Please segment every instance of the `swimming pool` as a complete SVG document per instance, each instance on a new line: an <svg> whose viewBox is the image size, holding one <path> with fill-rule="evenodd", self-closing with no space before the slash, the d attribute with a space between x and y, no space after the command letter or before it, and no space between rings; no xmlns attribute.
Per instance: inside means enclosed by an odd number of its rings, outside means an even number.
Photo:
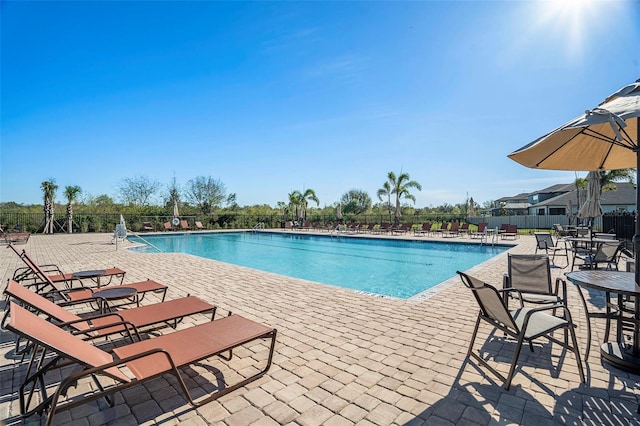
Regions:
<svg viewBox="0 0 640 426"><path fill-rule="evenodd" d="M168 235L145 235L144 240L129 236L130 241L142 243L146 240L164 252L185 253L279 274L352 289L369 293L400 298L409 298L454 276L457 270L466 270L502 252L509 247L483 246L475 244L375 239L260 232L231 232L227 233L191 233ZM156 251L147 246L135 249L150 252Z"/></svg>

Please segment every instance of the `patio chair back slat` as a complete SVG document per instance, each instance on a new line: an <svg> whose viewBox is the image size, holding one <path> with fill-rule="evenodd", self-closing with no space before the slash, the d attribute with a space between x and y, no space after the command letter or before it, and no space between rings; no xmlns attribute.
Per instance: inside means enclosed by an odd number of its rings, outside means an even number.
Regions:
<svg viewBox="0 0 640 426"><path fill-rule="evenodd" d="M511 316L503 300L497 290L493 287L486 284L482 281L471 276L461 274L462 281L467 287L471 289L479 305L483 315L507 327L517 331L518 327Z"/></svg>
<svg viewBox="0 0 640 426"><path fill-rule="evenodd" d="M553 290L551 281L549 257L545 255L510 255L508 258L508 273L510 280L511 287L521 290L522 292L540 294L552 294Z"/></svg>

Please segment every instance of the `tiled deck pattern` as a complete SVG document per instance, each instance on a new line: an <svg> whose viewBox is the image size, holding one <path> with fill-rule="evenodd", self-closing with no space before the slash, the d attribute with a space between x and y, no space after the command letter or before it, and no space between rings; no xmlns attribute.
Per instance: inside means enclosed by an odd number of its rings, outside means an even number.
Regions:
<svg viewBox="0 0 640 426"><path fill-rule="evenodd" d="M56 415L55 424L94 425L98 424L277 425L369 425L608 424L638 424L639 378L601 363L598 348L603 332L602 321L596 322L590 359L586 362L587 385L580 384L573 354L563 354L556 345L538 344L534 354L525 349L511 389L507 391L465 356L478 308L470 293L456 277L443 284L440 292L425 300L396 300L358 294L353 291L262 272L187 255L135 253L123 250L124 242L118 252L107 234L33 235L24 247L39 263L56 263L66 271L116 266L127 271L125 283L151 278L169 286L168 299L193 294L219 306L278 329L278 340L272 368L262 379L197 409L189 405L172 378L159 378L116 395L116 404L112 409L102 399ZM23 420L19 417L18 387L26 366L13 353L13 335L5 331L0 334L0 417L6 424L41 423L38 415ZM210 391L215 384L210 382L217 368L229 379L235 371L249 370L247 359L264 359L265 349L260 343L239 351L230 364L215 358L184 372L190 377L188 385L197 394ZM506 372L514 343L504 342L497 333L485 346L486 356L500 371ZM507 262L505 253L469 271L500 287ZM585 317L574 286L568 282L570 305L584 354ZM0 249L0 274L4 283L20 265L20 259L8 249ZM522 236L510 252L533 253L534 237ZM603 296L590 292L589 303L601 309ZM484 326L475 349L482 346L489 330ZM203 317L194 317L180 326L207 320ZM492 357L495 349L500 349L498 358ZM566 270L554 269L556 275Z"/></svg>

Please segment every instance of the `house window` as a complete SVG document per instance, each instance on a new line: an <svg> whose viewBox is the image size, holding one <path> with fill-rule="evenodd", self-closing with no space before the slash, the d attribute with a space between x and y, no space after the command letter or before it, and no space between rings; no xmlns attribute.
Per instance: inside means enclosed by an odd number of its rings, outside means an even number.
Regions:
<svg viewBox="0 0 640 426"><path fill-rule="evenodd" d="M545 209L543 208L539 208L538 211L538 213L536 214L541 215L545 215Z"/></svg>
<svg viewBox="0 0 640 426"><path fill-rule="evenodd" d="M552 215L564 215L566 214L566 210L563 206L562 208L550 208L549 210L549 214Z"/></svg>

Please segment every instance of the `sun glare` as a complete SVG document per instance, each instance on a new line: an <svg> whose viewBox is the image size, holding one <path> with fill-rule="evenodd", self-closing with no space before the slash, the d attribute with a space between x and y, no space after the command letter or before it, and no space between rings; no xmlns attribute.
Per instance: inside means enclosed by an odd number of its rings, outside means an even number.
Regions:
<svg viewBox="0 0 640 426"><path fill-rule="evenodd" d="M533 24L537 34L544 34L566 49L566 53L571 56L581 56L589 34L597 27L599 27L606 4L612 5L610 1L598 0L541 0L536 3L536 10Z"/></svg>

